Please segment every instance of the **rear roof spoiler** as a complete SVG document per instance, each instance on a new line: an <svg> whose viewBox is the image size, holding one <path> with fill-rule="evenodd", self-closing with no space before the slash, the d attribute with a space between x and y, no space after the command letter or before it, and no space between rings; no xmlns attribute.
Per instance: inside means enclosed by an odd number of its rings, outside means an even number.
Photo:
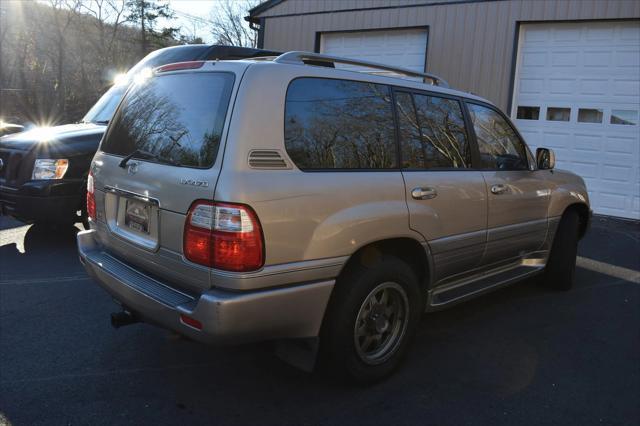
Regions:
<svg viewBox="0 0 640 426"><path fill-rule="evenodd" d="M208 60L213 60L217 59L224 60L233 60L271 56L277 56L282 54L282 52L236 46L214 45L208 48L201 56L199 59Z"/></svg>

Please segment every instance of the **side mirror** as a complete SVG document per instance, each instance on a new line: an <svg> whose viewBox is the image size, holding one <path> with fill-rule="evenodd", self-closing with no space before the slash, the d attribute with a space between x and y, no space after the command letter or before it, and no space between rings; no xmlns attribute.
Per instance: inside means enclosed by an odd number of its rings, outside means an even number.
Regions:
<svg viewBox="0 0 640 426"><path fill-rule="evenodd" d="M543 170L549 170L554 169L555 165L555 154L552 149L544 148L537 148L536 153L536 161L538 169Z"/></svg>

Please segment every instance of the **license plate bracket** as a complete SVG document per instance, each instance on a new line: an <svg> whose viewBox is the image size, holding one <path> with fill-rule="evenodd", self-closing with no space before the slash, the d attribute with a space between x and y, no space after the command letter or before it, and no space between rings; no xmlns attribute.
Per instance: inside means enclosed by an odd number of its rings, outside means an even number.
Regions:
<svg viewBox="0 0 640 426"><path fill-rule="evenodd" d="M150 205L141 201L132 199L126 199L125 210L125 226L140 233L149 234L149 222L151 209Z"/></svg>

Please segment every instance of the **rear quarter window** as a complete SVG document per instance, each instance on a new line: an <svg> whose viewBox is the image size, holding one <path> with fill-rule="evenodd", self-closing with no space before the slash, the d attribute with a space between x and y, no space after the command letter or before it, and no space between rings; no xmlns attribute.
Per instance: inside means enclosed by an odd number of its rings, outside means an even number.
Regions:
<svg viewBox="0 0 640 426"><path fill-rule="evenodd" d="M153 155L154 159L135 156L150 161L173 163L188 167L207 168L212 166L216 158L235 76L229 73L211 73L200 72L160 75L152 78L140 84L134 84L126 94L114 118L101 147L105 153L126 156L137 149Z"/></svg>
<svg viewBox="0 0 640 426"><path fill-rule="evenodd" d="M290 83L287 93L285 111L285 144L287 152L296 165L302 170L335 169L390 169L397 168L397 153L390 87L384 85L344 80L313 78L298 78Z"/></svg>

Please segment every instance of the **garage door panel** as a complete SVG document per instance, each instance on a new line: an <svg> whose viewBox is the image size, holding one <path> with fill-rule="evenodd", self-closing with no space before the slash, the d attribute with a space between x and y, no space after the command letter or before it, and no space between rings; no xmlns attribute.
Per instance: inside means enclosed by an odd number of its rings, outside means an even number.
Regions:
<svg viewBox="0 0 640 426"><path fill-rule="evenodd" d="M584 50L583 62L584 66L588 68L607 68L612 56L611 52L606 50Z"/></svg>
<svg viewBox="0 0 640 426"><path fill-rule="evenodd" d="M370 31L325 33L321 35L321 52L332 55L365 60L396 66L408 68L415 71L424 72L425 66L427 43L427 29L407 29L382 30ZM338 65L344 69L364 69L353 66ZM394 74L391 72L377 71L378 74Z"/></svg>
<svg viewBox="0 0 640 426"><path fill-rule="evenodd" d="M598 153L601 151L604 139L602 135L586 134L576 134L574 137L574 149L580 151L591 153Z"/></svg>
<svg viewBox="0 0 640 426"><path fill-rule="evenodd" d="M615 79L613 86L613 94L616 96L628 98L638 98L640 95L640 81L633 79Z"/></svg>
<svg viewBox="0 0 640 426"><path fill-rule="evenodd" d="M640 52L634 49L630 49L628 50L620 50L615 52L615 56L616 66L623 67L628 67L637 68L640 61Z"/></svg>
<svg viewBox="0 0 640 426"><path fill-rule="evenodd" d="M638 115L640 108L640 22L606 22L522 24L519 43L512 114L518 127L532 148L543 146L554 148L558 166L579 173L587 183L594 210L599 213L640 219L640 126ZM539 120L516 119L516 113L518 106L539 107ZM551 108L570 108L569 121L547 121L547 111ZM562 118L561 114L550 114L558 120Z"/></svg>
<svg viewBox="0 0 640 426"><path fill-rule="evenodd" d="M610 136L606 138L606 150L612 153L617 153L628 154L632 156L637 153L637 145L634 150L634 143L635 141L633 137L622 137Z"/></svg>

